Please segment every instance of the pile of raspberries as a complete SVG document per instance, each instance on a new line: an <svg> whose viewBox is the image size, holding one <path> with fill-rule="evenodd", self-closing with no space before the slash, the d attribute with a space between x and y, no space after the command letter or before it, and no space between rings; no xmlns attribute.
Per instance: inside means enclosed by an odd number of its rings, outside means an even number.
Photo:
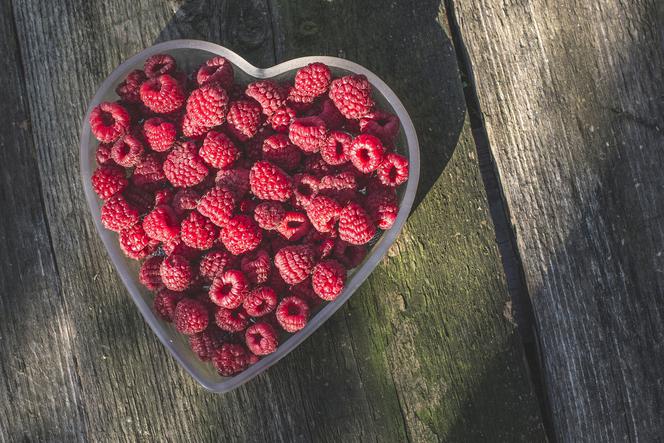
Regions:
<svg viewBox="0 0 664 443"><path fill-rule="evenodd" d="M376 109L368 80L363 75L348 75L334 79L327 65L316 62L298 70L292 85L262 79L244 86L235 83L233 65L224 57L211 58L190 76L179 70L173 56L162 54L146 59L143 69L132 71L116 88L120 100L99 104L90 115L91 130L100 142L95 155L99 165L92 177L92 187L103 201L100 218L107 229L118 232L121 249L132 259L143 260L138 278L154 295L154 311L188 337L193 350L203 361L211 361L222 376L232 376L277 349L280 340L304 327L319 303L336 299L344 288L347 271L359 265L377 231L390 229L398 213L397 188L408 179L409 160L395 152L394 141L400 127L397 116Z"/></svg>

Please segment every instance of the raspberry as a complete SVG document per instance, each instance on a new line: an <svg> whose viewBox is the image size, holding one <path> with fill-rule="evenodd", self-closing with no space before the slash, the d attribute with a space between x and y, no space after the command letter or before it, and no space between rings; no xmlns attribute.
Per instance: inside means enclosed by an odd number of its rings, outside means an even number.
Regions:
<svg viewBox="0 0 664 443"><path fill-rule="evenodd" d="M162 243L162 249L167 256L175 255L179 255L186 258L190 260L196 259L200 252L200 251L192 248L186 245L182 240L179 234L167 242Z"/></svg>
<svg viewBox="0 0 664 443"><path fill-rule="evenodd" d="M318 243L317 247L318 259L324 259L328 257L332 254L335 244L335 240L332 238L327 238Z"/></svg>
<svg viewBox="0 0 664 443"><path fill-rule="evenodd" d="M377 170L377 175L382 184L386 186L396 187L406 182L409 175L409 161L404 157L395 153L389 153L385 155L383 160Z"/></svg>
<svg viewBox="0 0 664 443"><path fill-rule="evenodd" d="M316 154L305 158L304 163L304 172L316 177L319 178L332 172L332 169L330 165L324 161L320 155Z"/></svg>
<svg viewBox="0 0 664 443"><path fill-rule="evenodd" d="M376 232L376 228L366 211L357 203L351 202L342 209L339 220L339 237L346 242L356 245L363 245L370 241L374 236Z"/></svg>
<svg viewBox="0 0 664 443"><path fill-rule="evenodd" d="M307 174L298 174L294 176L294 184L293 188L294 200L293 204L304 209L308 206L313 198L317 195L320 182L318 179L311 175Z"/></svg>
<svg viewBox="0 0 664 443"><path fill-rule="evenodd" d="M385 230L390 229L394 223L398 214L398 208L396 192L390 188L382 188L384 189L374 191L367 194L366 201L366 209L371 218L378 228Z"/></svg>
<svg viewBox="0 0 664 443"><path fill-rule="evenodd" d="M256 355L267 355L275 351L278 345L277 334L273 327L267 323L256 323L245 330L245 339L248 349Z"/></svg>
<svg viewBox="0 0 664 443"><path fill-rule="evenodd" d="M337 240L334 247L333 254L336 259L344 265L348 269L356 268L364 259L366 255L366 248L362 246L351 245L342 240Z"/></svg>
<svg viewBox="0 0 664 443"><path fill-rule="evenodd" d="M304 112L310 109L314 103L315 97L310 96L304 94L293 88L290 91L287 97L289 105L299 112Z"/></svg>
<svg viewBox="0 0 664 443"><path fill-rule="evenodd" d="M128 181L125 176L125 171L119 167L111 165L107 165L103 166L100 166L94 173L91 179L93 189L100 198L105 200L120 192L128 185Z"/></svg>
<svg viewBox="0 0 664 443"><path fill-rule="evenodd" d="M322 109L318 116L320 118L325 122L328 129L332 130L336 130L340 128L344 125L345 119L343 115L339 111L334 104L328 97L322 103Z"/></svg>
<svg viewBox="0 0 664 443"><path fill-rule="evenodd" d="M165 258L160 267L160 272L163 283L169 289L176 291L184 291L190 286L193 277L193 273L190 262L187 259L180 255L172 255Z"/></svg>
<svg viewBox="0 0 664 443"><path fill-rule="evenodd" d="M266 160L287 171L292 171L300 164L301 156L300 150L292 144L290 142L287 136L283 134L275 134L268 137L263 141L262 146L263 158Z"/></svg>
<svg viewBox="0 0 664 443"><path fill-rule="evenodd" d="M107 229L118 232L135 224L139 221L139 212L134 206L128 203L124 196L120 194L117 194L105 201L101 208L101 219L102 223Z"/></svg>
<svg viewBox="0 0 664 443"><path fill-rule="evenodd" d="M143 135L149 147L156 152L164 152L171 148L175 142L177 134L176 126L173 123L158 117L148 118L143 124L142 129Z"/></svg>
<svg viewBox="0 0 664 443"><path fill-rule="evenodd" d="M342 172L337 174L324 176L320 181L319 188L319 195L324 195L335 199L343 205L347 204L350 201L356 200L358 187L356 176L354 173L348 172Z"/></svg>
<svg viewBox="0 0 664 443"><path fill-rule="evenodd" d="M242 215L238 215L229 220L227 224L222 229L220 237L222 242L226 248L231 254L238 255L254 250L260 243L262 239L262 232L250 216Z"/></svg>
<svg viewBox="0 0 664 443"><path fill-rule="evenodd" d="M312 286L315 293L324 300L331 301L337 298L344 288L346 275L346 270L338 261L332 259L321 262L315 266L312 275Z"/></svg>
<svg viewBox="0 0 664 443"><path fill-rule="evenodd" d="M244 198L238 205L238 211L242 214L249 215L253 215L254 210L257 205L257 202L249 198Z"/></svg>
<svg viewBox="0 0 664 443"><path fill-rule="evenodd" d="M295 332L305 327L309 317L309 308L306 302L300 298L294 296L290 296L283 299L279 304L276 311L276 318L280 326L287 332Z"/></svg>
<svg viewBox="0 0 664 443"><path fill-rule="evenodd" d="M164 320L169 322L173 321L176 305L184 298L183 294L164 288L158 292L153 301L153 307L158 316Z"/></svg>
<svg viewBox="0 0 664 443"><path fill-rule="evenodd" d="M269 286L262 286L252 290L243 302L243 306L247 313L249 315L253 317L260 317L268 314L276 309L277 301L277 295L274 289Z"/></svg>
<svg viewBox="0 0 664 443"><path fill-rule="evenodd" d="M174 58L167 54L157 54L150 57L144 62L144 73L148 78L152 78L160 76L164 74L173 74L176 68L176 62Z"/></svg>
<svg viewBox="0 0 664 443"><path fill-rule="evenodd" d="M143 262L139 271L139 280L148 290L156 290L163 286L160 273L160 266L164 258L155 256L150 258Z"/></svg>
<svg viewBox="0 0 664 443"><path fill-rule="evenodd" d="M312 63L305 67L299 69L295 75L294 84L294 88L299 92L305 95L316 97L325 93L329 87L332 77L330 69L324 63Z"/></svg>
<svg viewBox="0 0 664 443"><path fill-rule="evenodd" d="M195 139L199 139L203 137L209 130L209 128L194 123L191 119L190 114L185 114L182 119L181 126L181 130L183 135L188 138Z"/></svg>
<svg viewBox="0 0 664 443"><path fill-rule="evenodd" d="M249 178L251 191L257 198L265 200L272 200L284 202L288 200L292 194L292 180L284 171L270 162L261 161L255 163L251 169Z"/></svg>
<svg viewBox="0 0 664 443"><path fill-rule="evenodd" d="M111 153L112 144L106 143L100 143L97 148L95 156L98 165L112 165L116 163L112 160Z"/></svg>
<svg viewBox="0 0 664 443"><path fill-rule="evenodd" d="M149 152L135 168L131 179L133 184L139 187L147 189L158 189L165 184L166 178L163 169L163 165L157 154Z"/></svg>
<svg viewBox="0 0 664 443"><path fill-rule="evenodd" d="M223 133L214 130L208 132L199 151L201 158L211 167L219 169L227 169L240 158L240 152L232 140Z"/></svg>
<svg viewBox="0 0 664 443"><path fill-rule="evenodd" d="M170 206L166 205L158 205L151 212L144 217L142 224L146 232L149 237L162 242L167 242L176 236L180 231L179 221L176 214Z"/></svg>
<svg viewBox="0 0 664 443"><path fill-rule="evenodd" d="M234 310L222 308L217 309L215 316L215 323L221 330L229 332L240 332L246 329L248 325L248 316L244 308L240 307Z"/></svg>
<svg viewBox="0 0 664 443"><path fill-rule="evenodd" d="M251 83L248 85L245 92L247 96L257 101L260 105L264 114L270 116L279 108L285 105L286 95L280 86L274 82L269 80L264 80Z"/></svg>
<svg viewBox="0 0 664 443"><path fill-rule="evenodd" d="M221 276L214 279L209 290L209 296L211 301L217 305L227 309L234 309L240 306L248 294L248 282L244 274L237 270L226 270Z"/></svg>
<svg viewBox="0 0 664 443"><path fill-rule="evenodd" d="M269 201L258 204L255 209L253 216L259 227L266 230L275 230L285 215L286 211L281 203Z"/></svg>
<svg viewBox="0 0 664 443"><path fill-rule="evenodd" d="M121 248L127 257L137 260L144 258L152 253L156 250L157 244L152 242L145 232L141 225L137 223L121 231L119 237L119 241Z"/></svg>
<svg viewBox="0 0 664 443"><path fill-rule="evenodd" d="M328 232L333 231L338 220L341 209L341 206L334 200L321 194L313 199L307 208L306 211L310 221L314 228L320 232Z"/></svg>
<svg viewBox="0 0 664 443"><path fill-rule="evenodd" d="M167 73L158 77L148 79L147 81L143 82L139 90L141 100L148 108L157 113L165 114L176 110L183 106L185 102L185 93L178 81Z"/></svg>
<svg viewBox="0 0 664 443"><path fill-rule="evenodd" d="M207 84L191 92L187 100L186 109L187 114L194 125L210 128L220 125L225 122L225 117L228 107L228 97L225 90L217 84Z"/></svg>
<svg viewBox="0 0 664 443"><path fill-rule="evenodd" d="M281 249L277 252L274 258L275 265L284 281L288 284L296 284L306 279L313 269L315 259L313 250L308 245L298 245L294 246L288 246Z"/></svg>
<svg viewBox="0 0 664 443"><path fill-rule="evenodd" d="M203 215L207 217L216 225L222 228L226 225L232 216L235 206L235 198L231 192L226 188L217 186L207 191L199 201L197 205L197 210Z"/></svg>
<svg viewBox="0 0 664 443"><path fill-rule="evenodd" d="M360 172L369 173L377 169L383 160L385 148L377 137L367 134L363 134L356 137L352 142L349 147L347 154L353 164Z"/></svg>
<svg viewBox="0 0 664 443"><path fill-rule="evenodd" d="M171 202L173 210L179 215L182 215L186 212L195 209L197 205L200 195L194 190L190 188L185 188L179 190L175 193Z"/></svg>
<svg viewBox="0 0 664 443"><path fill-rule="evenodd" d="M192 351L203 361L209 361L216 350L220 348L224 344L225 338L225 333L214 326L210 325L205 331L189 336L189 341Z"/></svg>
<svg viewBox="0 0 664 443"><path fill-rule="evenodd" d="M198 155L195 143L191 142L184 142L169 153L163 165L164 173L173 186L182 187L189 187L194 186L203 181L203 180L209 172L203 161Z"/></svg>
<svg viewBox="0 0 664 443"><path fill-rule="evenodd" d="M225 187L234 194L235 198L239 200L250 190L250 171L246 169L237 168L230 170L224 170L218 171L215 180L216 185L220 187Z"/></svg>
<svg viewBox="0 0 664 443"><path fill-rule="evenodd" d="M349 119L358 119L363 117L370 113L374 105L374 101L371 98L371 86L364 75L348 75L332 81L329 90L329 97L343 116Z"/></svg>
<svg viewBox="0 0 664 443"><path fill-rule="evenodd" d="M119 138L127 133L130 127L131 119L127 110L119 104L108 102L103 102L93 109L90 115L89 121L92 132L99 141L105 143L110 143L115 141Z"/></svg>
<svg viewBox="0 0 664 443"><path fill-rule="evenodd" d="M233 264L233 258L227 251L219 250L214 250L205 254L202 258L199 264L199 274L205 279L212 282L215 278L220 277L227 268Z"/></svg>
<svg viewBox="0 0 664 443"><path fill-rule="evenodd" d="M216 350L212 357L212 361L219 374L223 376L232 376L245 370L250 365L250 357L249 353L242 345L236 344L226 343Z"/></svg>
<svg viewBox="0 0 664 443"><path fill-rule="evenodd" d="M190 213L188 217L181 222L181 236L182 240L186 245L196 249L205 250L210 249L218 236L218 228L206 217L194 210Z"/></svg>
<svg viewBox="0 0 664 443"><path fill-rule="evenodd" d="M226 117L228 130L239 140L245 141L255 136L261 124L261 115L262 109L255 101L245 100L240 100L231 104Z"/></svg>
<svg viewBox="0 0 664 443"><path fill-rule="evenodd" d="M154 205L156 206L164 204L168 205L172 202L174 195L174 189L170 188L163 188L157 190L154 195Z"/></svg>
<svg viewBox="0 0 664 443"><path fill-rule="evenodd" d="M398 117L392 114L377 110L358 120L359 122L360 132L373 135L379 138L385 144L390 145L398 133L400 127L400 123Z"/></svg>
<svg viewBox="0 0 664 443"><path fill-rule="evenodd" d="M132 70L127 76L115 89L116 93L125 101L131 103L140 103L139 89L142 82L146 80L147 78L143 70Z"/></svg>
<svg viewBox="0 0 664 443"><path fill-rule="evenodd" d="M316 116L300 118L296 119L291 125L289 129L289 140L294 144L304 151L312 153L318 152L321 147L326 143L327 135L327 129L323 120Z"/></svg>
<svg viewBox="0 0 664 443"><path fill-rule="evenodd" d="M286 133L290 125L296 118L296 113L294 109L288 106L284 106L277 109L269 118L269 122L273 130L282 133Z"/></svg>
<svg viewBox="0 0 664 443"><path fill-rule="evenodd" d="M309 231L311 226L307 217L304 213L292 211L287 211L276 230L286 239L293 242L303 238Z"/></svg>
<svg viewBox="0 0 664 443"><path fill-rule="evenodd" d="M173 314L174 322L176 329L181 333L187 335L191 335L202 332L208 327L209 321L209 314L208 310L204 304L198 300L185 298L178 303Z"/></svg>
<svg viewBox="0 0 664 443"><path fill-rule="evenodd" d="M344 132L338 131L331 131L329 134L325 144L321 147L320 152L321 156L325 162L331 165L340 165L345 163L349 160L347 154L352 140L351 136Z"/></svg>
<svg viewBox="0 0 664 443"><path fill-rule="evenodd" d="M122 194L130 205L135 208L140 215L146 214L153 206L154 198L154 194L150 191L141 187L138 187L130 183L123 191Z"/></svg>
<svg viewBox="0 0 664 443"><path fill-rule="evenodd" d="M219 56L207 60L199 69L196 76L196 80L199 86L202 86L211 83L217 83L226 89L230 88L232 86L234 79L234 73L232 65L226 58Z"/></svg>
<svg viewBox="0 0 664 443"><path fill-rule="evenodd" d="M244 273L251 284L258 285L265 283L269 276L271 265L270 257L265 250L259 250L252 254L242 257L241 261L240 270Z"/></svg>
<svg viewBox="0 0 664 443"><path fill-rule="evenodd" d="M144 153L144 147L140 140L132 135L126 135L114 143L111 149L111 157L118 165L126 167L132 167L137 165L142 160Z"/></svg>

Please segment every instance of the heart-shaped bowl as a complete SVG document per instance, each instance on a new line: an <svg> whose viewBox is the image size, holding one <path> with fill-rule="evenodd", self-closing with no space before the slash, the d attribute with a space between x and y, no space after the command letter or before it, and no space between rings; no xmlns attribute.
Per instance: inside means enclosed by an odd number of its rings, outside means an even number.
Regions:
<svg viewBox="0 0 664 443"><path fill-rule="evenodd" d="M316 330L349 299L382 259L400 232L410 212L418 185L420 162L418 140L411 120L402 103L391 89L371 71L355 63L335 57L315 56L294 59L266 69L257 68L229 49L212 43L194 40L174 40L152 46L131 57L114 70L98 89L89 105L82 123L80 146L80 159L81 175L86 198L97 230L117 271L141 314L161 341L186 371L205 388L218 393L230 391L261 373L284 357ZM392 228L374 240L363 263L349 273L345 288L335 301L328 303L313 316L305 327L280 344L277 350L235 376L225 377L218 374L211 364L200 361L190 348L186 337L177 332L173 326L157 317L152 309L152 294L138 282L139 262L127 258L121 251L116 233L104 229L100 216L101 202L91 187L91 177L96 167L95 151L98 143L91 132L89 117L92 109L102 102L118 100L115 89L131 70L141 69L147 57L160 53L169 53L186 72L191 72L208 59L215 56L224 56L234 65L236 80L243 84L259 79L292 80L298 68L314 62L322 62L330 67L335 77L351 73L364 74L373 86L373 96L378 106L398 116L402 127L397 139L397 150L408 158L410 163L409 180L398 192L399 204L398 216Z"/></svg>

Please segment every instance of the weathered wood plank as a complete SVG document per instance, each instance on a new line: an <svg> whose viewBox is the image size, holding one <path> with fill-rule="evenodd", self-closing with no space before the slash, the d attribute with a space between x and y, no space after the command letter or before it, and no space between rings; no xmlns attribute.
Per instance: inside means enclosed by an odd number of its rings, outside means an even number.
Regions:
<svg viewBox="0 0 664 443"><path fill-rule="evenodd" d="M664 234L662 230L664 145L664 4L648 0L588 2L570 0L562 2L480 0L454 3L472 65L490 143L510 211L534 309L548 395L556 436L562 441L657 441L664 428L664 393L661 370L664 365L664 298Z"/></svg>

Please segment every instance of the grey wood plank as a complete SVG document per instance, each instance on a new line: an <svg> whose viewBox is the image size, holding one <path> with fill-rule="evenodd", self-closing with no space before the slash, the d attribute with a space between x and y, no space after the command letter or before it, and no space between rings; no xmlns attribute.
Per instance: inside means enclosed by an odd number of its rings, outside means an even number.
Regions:
<svg viewBox="0 0 664 443"><path fill-rule="evenodd" d="M664 234L662 230L664 145L664 4L649 0L588 2L506 1L481 0L453 3L472 66L487 133L515 230L534 313L553 424L557 438L562 441L660 441L664 425L664 393L661 369L664 365L664 298Z"/></svg>

